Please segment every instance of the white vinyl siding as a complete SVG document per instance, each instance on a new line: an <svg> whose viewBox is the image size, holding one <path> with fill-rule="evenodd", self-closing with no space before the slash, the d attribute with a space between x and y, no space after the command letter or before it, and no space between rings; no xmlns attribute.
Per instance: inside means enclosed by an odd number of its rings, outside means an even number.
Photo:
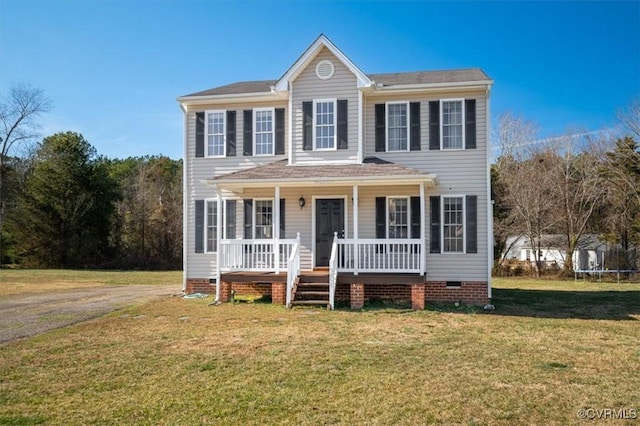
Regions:
<svg viewBox="0 0 640 426"><path fill-rule="evenodd" d="M293 164L321 164L325 163L338 164L355 164L358 159L358 127L358 99L357 78L344 64L327 49L323 48L318 54L298 76L293 81L290 89L292 116L292 137L293 150L291 158ZM347 135L348 149L303 150L303 102L323 99L340 100L347 100ZM318 63L324 60L329 60L334 64L335 70L334 75L326 80L321 80L316 76L315 69ZM313 138L312 149L315 144L315 138Z"/></svg>
<svg viewBox="0 0 640 426"><path fill-rule="evenodd" d="M253 110L254 118L253 128L254 130L254 144L253 151L255 156L270 156L274 154L274 108L258 108Z"/></svg>
<svg viewBox="0 0 640 426"><path fill-rule="evenodd" d="M408 197L387 197L387 238L393 239L400 238L409 238L410 214L410 205Z"/></svg>
<svg viewBox="0 0 640 426"><path fill-rule="evenodd" d="M386 150L390 152L399 151L409 151L409 106L408 102L403 102L399 103L386 103L386 141L387 145Z"/></svg>
<svg viewBox="0 0 640 426"><path fill-rule="evenodd" d="M206 111L205 128L206 153L207 157L225 157L226 114L226 111L222 110L214 110L212 111Z"/></svg>
<svg viewBox="0 0 640 426"><path fill-rule="evenodd" d="M314 100L313 105L313 130L314 150L336 150L336 139L337 133L336 128L337 116L336 99L331 99L327 100Z"/></svg>
<svg viewBox="0 0 640 426"><path fill-rule="evenodd" d="M464 253L465 247L465 196L442 196L442 241L443 253Z"/></svg>
<svg viewBox="0 0 640 426"><path fill-rule="evenodd" d="M441 145L441 149L464 149L464 131L465 127L464 112L464 99L440 100L440 123Z"/></svg>

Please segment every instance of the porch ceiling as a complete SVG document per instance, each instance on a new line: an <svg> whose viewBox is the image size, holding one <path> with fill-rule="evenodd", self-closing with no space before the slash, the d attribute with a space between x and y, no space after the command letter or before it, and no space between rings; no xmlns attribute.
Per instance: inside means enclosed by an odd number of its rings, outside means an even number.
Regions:
<svg viewBox="0 0 640 426"><path fill-rule="evenodd" d="M318 184L355 185L365 186L370 185L393 184L416 184L425 183L427 187L433 187L437 185L437 175L426 173L403 165L390 162L374 157L367 157L362 164L334 165L288 165L287 159L268 164L215 177L207 180L207 184L222 188L263 187L273 187L278 184L284 187L300 187Z"/></svg>

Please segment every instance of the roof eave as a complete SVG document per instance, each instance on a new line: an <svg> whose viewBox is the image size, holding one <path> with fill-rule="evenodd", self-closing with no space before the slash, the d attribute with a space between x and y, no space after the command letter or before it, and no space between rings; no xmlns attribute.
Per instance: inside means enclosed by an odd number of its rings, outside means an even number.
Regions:
<svg viewBox="0 0 640 426"><path fill-rule="evenodd" d="M176 99L181 105L197 105L222 103L239 100L244 101L260 101L279 100L286 99L286 93L281 93L273 90L269 92L257 92L232 94L193 96L183 96Z"/></svg>
<svg viewBox="0 0 640 426"><path fill-rule="evenodd" d="M444 89L461 91L468 90L479 90L477 89L488 90L492 85L494 80L482 80L478 81L454 82L419 84L388 85L380 84L372 84L370 93L386 94L391 93L404 93L423 92L440 91Z"/></svg>
<svg viewBox="0 0 640 426"><path fill-rule="evenodd" d="M374 185L398 185L426 183L431 187L435 187L438 183L437 174L420 174L418 175L376 176L344 177L322 177L294 178L271 179L267 180L263 179L225 179L221 180L216 178L204 180L201 182L209 186L213 186L225 189L239 189L248 187L257 188L272 188L276 185L280 185L284 187L303 187L320 184L353 185L365 186Z"/></svg>

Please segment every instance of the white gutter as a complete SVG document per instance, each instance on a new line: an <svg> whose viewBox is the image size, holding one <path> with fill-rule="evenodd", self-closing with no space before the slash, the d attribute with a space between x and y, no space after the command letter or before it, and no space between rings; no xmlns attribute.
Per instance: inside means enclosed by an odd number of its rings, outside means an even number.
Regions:
<svg viewBox="0 0 640 426"><path fill-rule="evenodd" d="M185 96L177 98L177 101L187 106L209 104L219 102L219 103L237 101L258 101L281 100L286 97L286 92L275 92L264 92L244 93L234 94L214 95L192 96Z"/></svg>
<svg viewBox="0 0 640 426"><path fill-rule="evenodd" d="M492 277L493 255L493 249L494 243L493 238L493 203L491 199L491 177L490 173L491 155L491 136L490 113L490 105L489 101L490 89L489 85L486 90L486 95L485 99L486 105L486 154L487 158L486 161L487 165L486 169L487 193L487 248L488 252L487 257L487 295L490 300L492 297Z"/></svg>
<svg viewBox="0 0 640 426"><path fill-rule="evenodd" d="M437 174L427 174L423 175L378 176L346 177L314 177L305 179L295 178L273 179L268 180L262 179L248 179L220 180L212 179L200 181L208 186L218 186L227 189L245 188L249 187L254 188L272 188L276 185L288 187L303 187L332 184L370 186L374 186L384 184L417 184L425 182L435 187L438 183Z"/></svg>

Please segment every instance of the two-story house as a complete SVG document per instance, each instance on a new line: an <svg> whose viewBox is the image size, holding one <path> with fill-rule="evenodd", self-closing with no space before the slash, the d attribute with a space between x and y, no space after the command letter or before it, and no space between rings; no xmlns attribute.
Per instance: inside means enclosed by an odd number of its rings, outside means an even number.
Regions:
<svg viewBox="0 0 640 426"><path fill-rule="evenodd" d="M233 292L271 295L273 303L324 303L333 308L335 300L350 301L352 308L360 308L367 298L409 299L415 309L424 308L425 300L485 304L491 297L492 232L489 167L489 97L492 81L481 69L373 74L366 74L326 37L321 34L279 79L233 83L177 98L184 114L184 291L215 292L218 301L225 302Z"/></svg>

